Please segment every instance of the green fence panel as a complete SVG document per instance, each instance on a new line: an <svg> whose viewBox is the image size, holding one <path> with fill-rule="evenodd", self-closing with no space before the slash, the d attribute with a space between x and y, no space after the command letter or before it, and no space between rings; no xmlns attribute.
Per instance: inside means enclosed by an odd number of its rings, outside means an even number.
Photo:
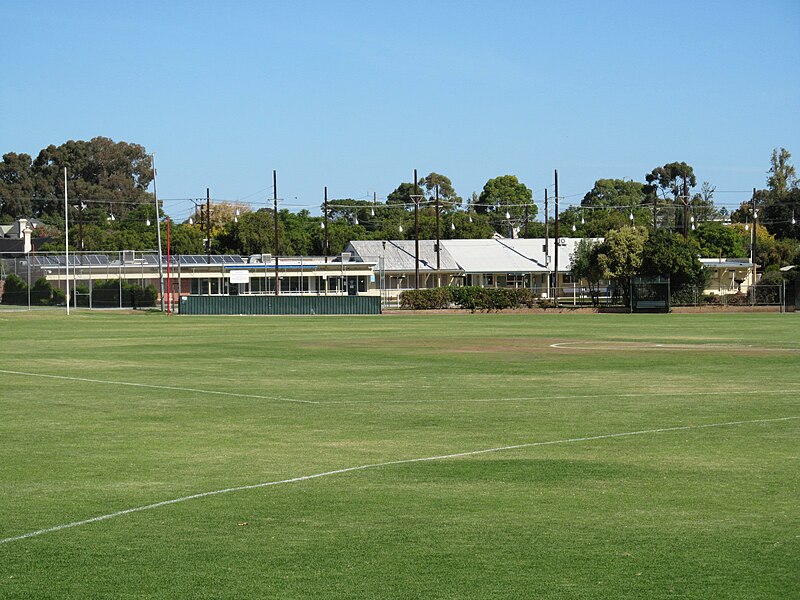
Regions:
<svg viewBox="0 0 800 600"><path fill-rule="evenodd" d="M381 299L376 296L323 296L315 297L269 296L183 296L179 304L179 313L189 315L350 315L381 314Z"/></svg>

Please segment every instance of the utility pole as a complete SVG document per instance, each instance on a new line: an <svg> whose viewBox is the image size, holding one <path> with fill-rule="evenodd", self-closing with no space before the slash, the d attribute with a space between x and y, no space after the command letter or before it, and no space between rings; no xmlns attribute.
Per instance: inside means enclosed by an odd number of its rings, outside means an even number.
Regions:
<svg viewBox="0 0 800 600"><path fill-rule="evenodd" d="M554 235L555 241L554 248L554 284L556 300L557 302L558 294L558 271L559 263L558 259L559 253L559 192L558 173L555 169L555 194Z"/></svg>
<svg viewBox="0 0 800 600"><path fill-rule="evenodd" d="M683 182L683 201L684 205L683 226L684 239L688 241L689 229L689 212L687 178L686 174L684 171Z"/></svg>
<svg viewBox="0 0 800 600"><path fill-rule="evenodd" d="M529 211L529 207L527 203L524 208L525 230L524 237L528 239L528 233Z"/></svg>
<svg viewBox="0 0 800 600"><path fill-rule="evenodd" d="M83 201L80 201L79 206L79 250L82 251L84 250L83 233L83 212L86 205Z"/></svg>
<svg viewBox="0 0 800 600"><path fill-rule="evenodd" d="M207 261L209 265L211 263L210 258L211 233L210 210L210 190L211 189L207 188L206 209L206 247Z"/></svg>
<svg viewBox="0 0 800 600"><path fill-rule="evenodd" d="M210 276L210 267L211 263L210 256L211 235L210 208L210 189L207 187L206 210L206 244L207 264L209 267L209 274ZM212 292L211 278L209 275L208 281L207 294L210 296Z"/></svg>
<svg viewBox="0 0 800 600"><path fill-rule="evenodd" d="M274 267L275 283L275 296L280 295L279 263L278 264L279 246L278 210L277 179L276 170L273 170L273 179L274 219L274 235L275 239L274 243L275 259Z"/></svg>
<svg viewBox="0 0 800 600"><path fill-rule="evenodd" d="M653 227L654 233L657 229L657 194L654 189L653 192Z"/></svg>
<svg viewBox="0 0 800 600"><path fill-rule="evenodd" d="M437 281L438 281L440 266L440 219L439 190L439 186L437 182L435 189L436 222L436 257Z"/></svg>
<svg viewBox="0 0 800 600"><path fill-rule="evenodd" d="M545 265L547 272L547 276L548 298L552 279L549 268L550 261L549 258L549 214L548 191L546 187L544 193L544 210L545 232L545 242L544 246L545 258Z"/></svg>
<svg viewBox="0 0 800 600"><path fill-rule="evenodd" d="M757 272L756 253L757 247L757 225L758 215L757 202L756 189L753 188L752 202L753 208L753 225L751 235L751 261L753 264L753 284L756 284Z"/></svg>
<svg viewBox="0 0 800 600"><path fill-rule="evenodd" d="M419 289L419 199L417 174L417 170L414 168L414 193L413 198L414 202L415 224L415 289Z"/></svg>
<svg viewBox="0 0 800 600"><path fill-rule="evenodd" d="M328 262L329 248L328 225L328 202L327 185L324 188L324 212L323 231L324 235L323 244L323 248L325 260L325 264Z"/></svg>
<svg viewBox="0 0 800 600"><path fill-rule="evenodd" d="M153 168L153 176L154 198L156 214L155 220L155 224L157 231L158 259L159 283L160 307L163 313L165 309L164 286L164 276L162 252L162 242L160 224L160 213L157 194L157 171L155 165L155 156L153 152L152 156Z"/></svg>
<svg viewBox="0 0 800 600"><path fill-rule="evenodd" d="M64 166L64 189L65 233L65 279L66 291L65 295L66 301L66 315L70 316L70 293L69 270L69 235L68 212L68 200L67 177L67 168ZM30 265L28 265L28 269L30 270Z"/></svg>

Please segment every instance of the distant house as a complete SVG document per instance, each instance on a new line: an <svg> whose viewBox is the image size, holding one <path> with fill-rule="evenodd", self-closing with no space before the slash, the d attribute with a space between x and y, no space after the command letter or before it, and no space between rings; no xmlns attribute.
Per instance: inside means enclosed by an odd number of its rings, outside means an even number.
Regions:
<svg viewBox="0 0 800 600"><path fill-rule="evenodd" d="M735 293L746 293L754 281L754 265L750 260L743 258L700 258L699 260L710 274L709 281L703 293L709 295L723 295Z"/></svg>
<svg viewBox="0 0 800 600"><path fill-rule="evenodd" d="M42 224L38 219L20 219L8 225L0 225L0 258L4 257L19 256L27 254L49 240L49 238L33 238L32 235L36 228Z"/></svg>
<svg viewBox="0 0 800 600"><path fill-rule="evenodd" d="M556 266L556 251L558 255L558 287L562 289L574 285L569 272L572 266L571 258L581 238L549 239L546 245L545 238L525 239L512 239L496 236L489 239L464 239L442 240L437 251L435 240L419 240L419 264L416 259L416 240L388 240L352 241L347 248L356 261L374 262L385 279L385 293L390 298L396 298L403 290L416 288L416 276L419 271L419 288L429 288L450 285L472 285L486 287L529 288L546 297L551 291L551 278Z"/></svg>

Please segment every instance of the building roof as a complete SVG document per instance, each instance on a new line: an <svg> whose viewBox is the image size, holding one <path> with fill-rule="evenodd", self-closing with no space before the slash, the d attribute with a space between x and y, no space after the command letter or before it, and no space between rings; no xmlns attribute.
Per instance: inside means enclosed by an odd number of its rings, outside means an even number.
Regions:
<svg viewBox="0 0 800 600"><path fill-rule="evenodd" d="M743 258L700 258L699 260L704 267L711 268L726 268L730 269L735 268L742 269L753 268L753 263L749 259Z"/></svg>
<svg viewBox="0 0 800 600"><path fill-rule="evenodd" d="M353 252L357 260L379 264L383 257L383 268L387 271L411 272L415 270L415 240L367 240L365 241L352 241L348 246L348 251ZM419 265L420 270L436 271L436 263L435 240L419 240L419 247L420 260ZM459 265L453 258L442 240L439 257L440 261L441 271L461 271Z"/></svg>
<svg viewBox="0 0 800 600"><path fill-rule="evenodd" d="M505 273L545 271L544 258L540 261L529 252L522 251L505 242L510 242L515 240L477 239L461 239L457 240L447 240L444 245L465 273Z"/></svg>
<svg viewBox="0 0 800 600"><path fill-rule="evenodd" d="M546 262L545 238L525 239L511 239L497 236L489 239L458 239L441 241L441 270L467 273L519 273L546 272L555 268L554 255L556 246L554 238L549 240L549 269ZM415 267L415 257L414 240L352 241L348 248L360 260L379 262L380 257L384 256L384 268L388 271L411 272ZM563 244L558 246L559 271L568 271L571 267L571 257L582 238L561 238ZM435 270L436 260L433 240L420 240L420 270Z"/></svg>

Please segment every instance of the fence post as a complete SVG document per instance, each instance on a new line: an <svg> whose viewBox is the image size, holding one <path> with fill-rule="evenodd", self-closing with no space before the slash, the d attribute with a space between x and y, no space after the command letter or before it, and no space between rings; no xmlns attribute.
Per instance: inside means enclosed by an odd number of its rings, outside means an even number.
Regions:
<svg viewBox="0 0 800 600"><path fill-rule="evenodd" d="M786 312L785 308L786 294L785 292L786 288L786 281L783 279L781 288L779 288L780 298L781 314Z"/></svg>

